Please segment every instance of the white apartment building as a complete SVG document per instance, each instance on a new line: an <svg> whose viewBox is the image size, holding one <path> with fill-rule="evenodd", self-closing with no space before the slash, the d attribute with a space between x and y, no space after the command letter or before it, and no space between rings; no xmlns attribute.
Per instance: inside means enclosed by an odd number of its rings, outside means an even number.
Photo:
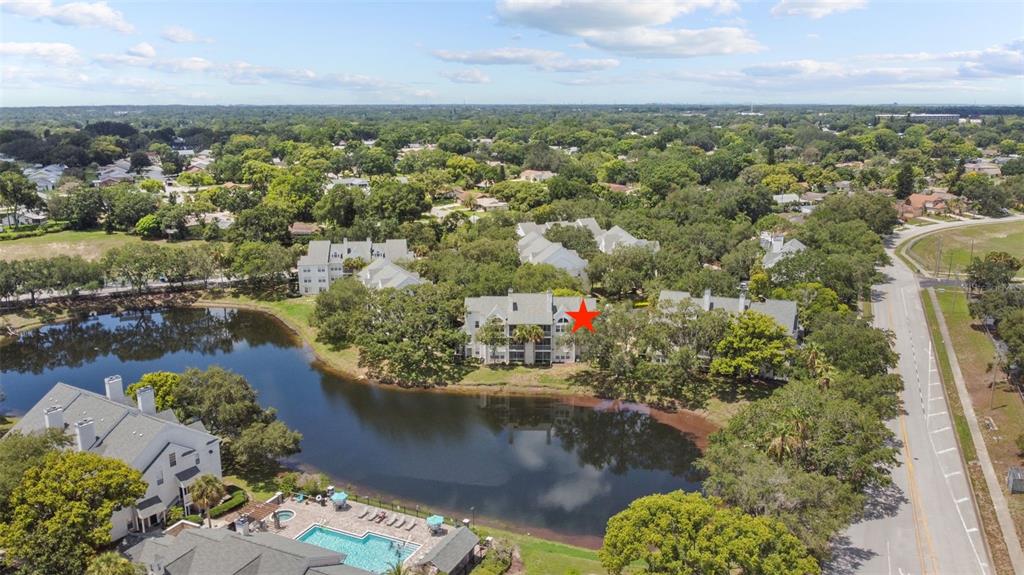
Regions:
<svg viewBox="0 0 1024 575"><path fill-rule="evenodd" d="M466 315L463 330L471 337L465 351L466 356L480 359L487 363L523 363L527 365L561 363L574 363L579 360L579 350L574 342L565 337L571 333L572 318L566 312L579 310L581 299L586 299L587 309L597 309L597 301L593 298L553 296L550 291L543 293L515 293L511 291L506 296L489 296L465 298ZM488 346L478 341L477 336L479 330L491 320L500 322L507 339L503 345ZM537 325L542 328L543 338L539 341L515 341L515 328L521 325Z"/></svg>
<svg viewBox="0 0 1024 575"><path fill-rule="evenodd" d="M346 269L345 261L358 258L365 264L371 264L379 259L394 263L403 260L411 260L413 255L408 251L406 239L389 239L384 242L373 242L369 239L362 241L350 240L346 238L340 243L335 243L325 240L310 241L307 254L300 257L297 265L298 269L299 292L304 295L314 295L327 290L333 281L358 273L358 270Z"/></svg>
<svg viewBox="0 0 1024 575"><path fill-rule="evenodd" d="M145 495L133 507L117 510L112 517L111 539L117 541L132 531L141 532L162 524L170 507L183 505L193 511L189 487L199 477L206 474L222 477L220 439L207 432L201 421L186 425L179 422L172 410L157 412L154 391L150 386L137 391L137 405L126 397L121 376L105 377L105 396L58 382L12 429L25 434L38 433L50 428L61 430L75 437L72 449L90 452L120 460L140 471L148 487Z"/></svg>

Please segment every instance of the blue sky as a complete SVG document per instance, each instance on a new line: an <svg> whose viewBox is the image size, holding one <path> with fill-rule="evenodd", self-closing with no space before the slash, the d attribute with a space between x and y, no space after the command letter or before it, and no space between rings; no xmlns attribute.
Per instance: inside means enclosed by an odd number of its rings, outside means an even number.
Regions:
<svg viewBox="0 0 1024 575"><path fill-rule="evenodd" d="M123 104L222 104L667 103L963 103L1024 105L1024 2L885 2L877 0L726 0L650 1L539 0L363 2L207 2L0 0L0 106Z"/></svg>

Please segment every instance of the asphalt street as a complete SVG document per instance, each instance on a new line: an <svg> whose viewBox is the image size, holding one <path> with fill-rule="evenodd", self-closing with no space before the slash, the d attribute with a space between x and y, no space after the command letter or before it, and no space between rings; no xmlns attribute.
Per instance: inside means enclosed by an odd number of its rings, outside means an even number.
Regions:
<svg viewBox="0 0 1024 575"><path fill-rule="evenodd" d="M990 574L992 570L963 464L934 354L922 304L917 276L890 251L894 264L881 270L888 280L874 288L873 298L875 326L893 331L900 359L896 370L904 379L903 401L905 413L888 424L902 444L900 464L893 472L893 489L873 494L866 517L848 529L836 547L836 559L825 568L827 573L850 573L903 575L944 574ZM914 236L945 228L976 224L980 222L951 222L904 231L891 243L894 247Z"/></svg>

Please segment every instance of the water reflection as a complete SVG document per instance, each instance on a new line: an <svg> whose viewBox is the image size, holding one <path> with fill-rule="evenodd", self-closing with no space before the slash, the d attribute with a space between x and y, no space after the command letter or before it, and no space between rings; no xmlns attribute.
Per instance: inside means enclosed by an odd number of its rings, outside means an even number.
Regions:
<svg viewBox="0 0 1024 575"><path fill-rule="evenodd" d="M698 454L698 438L658 422L638 406L601 403L583 398L473 396L403 391L357 383L318 369L308 349L296 344L283 327L267 316L247 311L190 309L119 316L105 316L48 327L27 334L0 350L0 379L8 394L6 409L18 412L31 406L58 380L102 393L102 377L119 372L131 383L145 372L221 365L245 375L258 391L261 403L275 407L286 424L304 433L303 450L293 463L326 471L340 486L350 484L446 511L465 514L473 506L479 517L492 517L536 529L547 529L573 536L599 537L608 518L637 497L654 492L699 488L689 469Z"/></svg>

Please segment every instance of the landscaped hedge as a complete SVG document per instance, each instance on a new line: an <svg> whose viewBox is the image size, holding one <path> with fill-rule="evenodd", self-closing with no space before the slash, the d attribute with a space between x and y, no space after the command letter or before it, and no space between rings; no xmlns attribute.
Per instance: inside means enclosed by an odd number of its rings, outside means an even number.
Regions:
<svg viewBox="0 0 1024 575"><path fill-rule="evenodd" d="M65 221L52 221L39 225L25 225L16 227L10 226L6 226L8 231L0 232L0 241L20 239L20 238L41 236L48 233L54 233L68 229L69 223Z"/></svg>
<svg viewBox="0 0 1024 575"><path fill-rule="evenodd" d="M198 524L202 525L204 521L201 515L197 514L188 515L183 518L186 520Z"/></svg>
<svg viewBox="0 0 1024 575"><path fill-rule="evenodd" d="M212 518L218 518L244 505L247 501L247 496L244 490L240 489L237 489L228 500L210 509L209 514Z"/></svg>

